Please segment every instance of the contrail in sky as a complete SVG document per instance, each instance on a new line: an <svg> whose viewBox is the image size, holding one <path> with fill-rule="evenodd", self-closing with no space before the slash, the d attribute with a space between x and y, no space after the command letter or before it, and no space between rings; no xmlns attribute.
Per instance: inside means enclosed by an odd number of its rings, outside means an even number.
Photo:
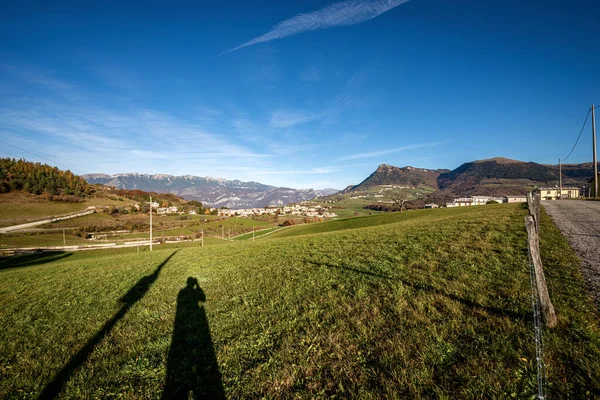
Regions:
<svg viewBox="0 0 600 400"><path fill-rule="evenodd" d="M278 39L306 32L341 26L349 26L368 21L410 0L346 0L329 5L321 9L308 13L299 14L289 19L283 21L274 26L272 30L239 46L238 46L221 54L225 54L245 47Z"/></svg>

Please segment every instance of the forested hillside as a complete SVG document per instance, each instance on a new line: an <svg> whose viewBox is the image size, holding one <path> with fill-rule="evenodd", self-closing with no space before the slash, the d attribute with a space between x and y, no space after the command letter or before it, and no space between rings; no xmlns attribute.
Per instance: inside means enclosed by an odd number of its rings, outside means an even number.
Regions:
<svg viewBox="0 0 600 400"><path fill-rule="evenodd" d="M29 162L22 159L18 160L9 158L0 158L0 193L7 193L16 190L23 190L30 193L39 195L45 193L52 195L72 195L80 197L90 193L91 187L84 179L79 177L68 171L63 171L57 168L45 164Z"/></svg>

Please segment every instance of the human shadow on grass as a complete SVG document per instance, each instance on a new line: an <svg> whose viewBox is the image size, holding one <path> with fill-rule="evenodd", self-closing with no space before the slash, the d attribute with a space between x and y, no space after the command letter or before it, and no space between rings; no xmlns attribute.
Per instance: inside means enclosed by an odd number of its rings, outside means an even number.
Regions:
<svg viewBox="0 0 600 400"><path fill-rule="evenodd" d="M2 257L0 259L0 270L14 268L18 268L49 263L50 262L57 261L73 255L71 252L56 251L52 252L37 252L30 254L12 256Z"/></svg>
<svg viewBox="0 0 600 400"><path fill-rule="evenodd" d="M164 390L162 395L162 399L187 399L191 392L193 399L225 399L222 381L211 336L209 325L203 305L198 303L206 302L206 297L196 278L188 277L186 286L178 293L177 306L172 341L168 356L166 377Z"/></svg>
<svg viewBox="0 0 600 400"><path fill-rule="evenodd" d="M67 364L57 373L49 384L44 388L38 399L51 399L56 397L62 390L64 386L76 369L85 363L97 344L101 342L102 340L139 300L143 298L149 290L151 286L157 279L161 270L179 250L172 252L161 264L159 264L152 274L143 277L123 296L119 300L122 305L112 318L106 322L100 330L75 354L71 358Z"/></svg>
<svg viewBox="0 0 600 400"><path fill-rule="evenodd" d="M532 320L532 316L528 313L522 313L490 306L482 305L471 300L449 293L447 293L430 285L426 285L416 282L410 282L403 278L389 276L381 273L368 271L344 266L339 266L329 263L315 262L309 260L308 263L318 267L324 267L343 270L365 275L392 281L397 281L416 290L425 292L438 294L458 302L468 307L481 310L499 316L507 316L515 319L527 321Z"/></svg>

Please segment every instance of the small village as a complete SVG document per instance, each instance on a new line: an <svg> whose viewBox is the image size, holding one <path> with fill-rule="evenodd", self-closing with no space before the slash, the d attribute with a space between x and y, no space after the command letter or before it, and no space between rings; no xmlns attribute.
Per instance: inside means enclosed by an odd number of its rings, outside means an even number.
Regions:
<svg viewBox="0 0 600 400"><path fill-rule="evenodd" d="M307 202L301 202L300 204L281 207L270 206L261 208L233 209L223 208L205 208L205 214L211 214L223 217L252 217L268 215L276 216L281 215L290 215L306 217L331 218L338 217L335 213L328 211L328 208L318 205L311 205ZM175 206L161 207L159 203L153 201L152 206L158 215L177 214L184 215L182 214L198 215L198 210L194 208L180 207ZM139 203L132 206L139 210L140 208Z"/></svg>
<svg viewBox="0 0 600 400"><path fill-rule="evenodd" d="M250 217L264 215L293 215L307 217L332 218L338 217L335 213L329 212L328 209L319 205L313 205L309 206L305 201L297 205L292 205L281 207L274 207L254 208L234 210L226 209L219 209L219 216L235 216Z"/></svg>

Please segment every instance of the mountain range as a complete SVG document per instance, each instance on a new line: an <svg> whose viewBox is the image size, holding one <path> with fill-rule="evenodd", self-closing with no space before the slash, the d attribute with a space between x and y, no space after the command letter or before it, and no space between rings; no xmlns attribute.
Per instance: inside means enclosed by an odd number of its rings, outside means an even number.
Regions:
<svg viewBox="0 0 600 400"><path fill-rule="evenodd" d="M436 202L441 203L457 196L478 195L503 196L510 195L522 195L535 187L559 185L559 167L555 165L548 165L497 157L492 159L479 160L465 163L453 170L443 169L426 169L409 166L399 167L382 164L360 184L347 186L342 192L355 192L381 185L398 185L430 188L436 192L417 202ZM152 175L133 173L111 175L101 174L91 174L82 176L91 184L101 184L122 189L134 189L175 194L189 200L195 200L214 207L225 206L234 209L263 207L273 205L283 205L330 195L339 191L332 189L319 190L307 189L302 190L271 186L255 182L248 182L192 176ZM593 175L592 163L562 165L563 186L584 186Z"/></svg>
<svg viewBox="0 0 600 400"><path fill-rule="evenodd" d="M504 195L523 194L537 186L554 186L559 184L559 167L555 165L547 165L530 162L526 162L498 157L493 159L479 160L465 163L452 171L440 169L436 170L417 168L409 166L400 168L384 164L380 165L375 172L358 185L346 187L345 192L356 191L375 186L388 184L406 185L416 187L429 187L445 194L458 195ZM563 185L583 186L593 175L591 162L590 163L562 165Z"/></svg>
<svg viewBox="0 0 600 400"><path fill-rule="evenodd" d="M420 208L426 203L431 202L442 204L456 197L475 195L502 196L513 195L522 195L536 187L551 186L559 186L559 166L520 161L499 157L490 159L480 160L465 163L453 170L436 170L407 167L400 168L383 164L379 166L375 172L358 185L346 187L345 192L358 191L378 185L388 185L392 184L431 188L435 191L429 195L411 202L413 207ZM592 163L562 165L562 172L563 186L583 187L593 177L593 167Z"/></svg>
<svg viewBox="0 0 600 400"><path fill-rule="evenodd" d="M90 174L82 176L91 184L101 184L121 189L136 190L141 190L150 192L171 193L189 200L196 200L213 207L227 207L232 209L257 208L268 206L276 206L308 200L337 193L336 189L315 190L311 189L296 189L266 185L256 182L246 182L207 177L201 177L189 175L179 176L160 174L153 175L134 173L126 173L113 175L99 174Z"/></svg>

